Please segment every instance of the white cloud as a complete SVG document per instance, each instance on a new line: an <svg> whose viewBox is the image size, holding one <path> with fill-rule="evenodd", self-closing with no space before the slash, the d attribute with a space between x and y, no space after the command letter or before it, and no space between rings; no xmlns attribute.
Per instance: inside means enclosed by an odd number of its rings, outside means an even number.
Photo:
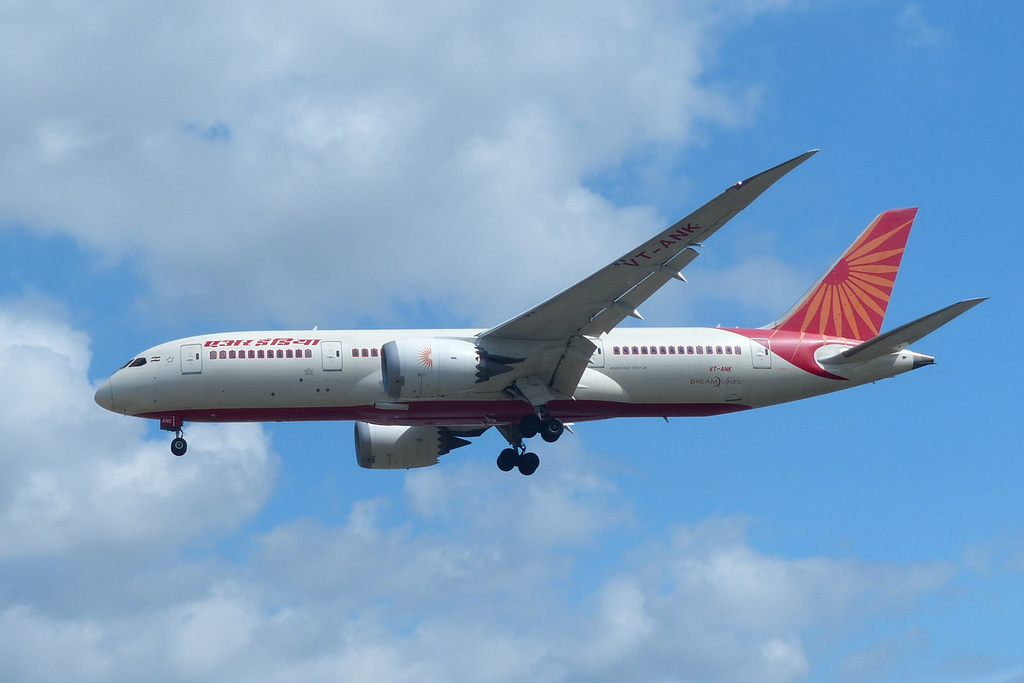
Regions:
<svg viewBox="0 0 1024 683"><path fill-rule="evenodd" d="M0 372L8 400L0 414L0 528L0 558L27 558L169 547L204 533L228 531L260 509L270 489L276 465L263 432L256 426L195 427L196 447L185 459L169 457L166 440L147 440L142 422L106 413L91 401L95 389L86 379L90 357L87 336L64 323L14 304L0 307Z"/></svg>
<svg viewBox="0 0 1024 683"><path fill-rule="evenodd" d="M870 647L854 652L845 659L841 666L841 680L845 683L860 683L864 681L876 681L891 678L894 673L900 672L910 659L927 651L931 645L930 640L921 628L917 627L906 632L884 638Z"/></svg>
<svg viewBox="0 0 1024 683"><path fill-rule="evenodd" d="M0 34L5 117L0 137L0 219L67 233L110 256L133 255L149 285L146 310L160 310L182 300L218 316L265 316L268 311L304 324L314 315L388 317L394 302L429 304L471 318L513 315L596 269L676 217L660 218L647 208L617 208L582 185L584 176L617 164L636 147L654 144L679 151L693 140L698 123L732 125L747 118L755 103L740 87L735 94L703 82L704 67L724 26L780 4L740 2L713 10L694 5L559 3L502 5L377 3L366 8L235 3L193 6L25 2L8 9Z"/></svg>
<svg viewBox="0 0 1024 683"><path fill-rule="evenodd" d="M905 38L912 46L935 47L947 41L950 36L950 32L931 23L924 15L919 5L915 3L907 4L897 17L897 24L905 33Z"/></svg>

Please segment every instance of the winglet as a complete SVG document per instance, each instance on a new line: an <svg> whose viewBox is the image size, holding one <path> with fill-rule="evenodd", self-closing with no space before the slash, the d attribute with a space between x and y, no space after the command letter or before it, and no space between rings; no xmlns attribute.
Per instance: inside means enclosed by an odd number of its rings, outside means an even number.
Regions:
<svg viewBox="0 0 1024 683"><path fill-rule="evenodd" d="M688 232L691 238L690 245L705 239L749 205L777 181L818 152L818 149L812 149L787 161L734 184L719 196L709 202L696 212L674 224L665 232L671 234L683 228L689 228L694 216L700 214L705 214L709 219L703 228L693 232ZM654 239L665 239L665 233ZM653 246L649 243L642 247Z"/></svg>
<svg viewBox="0 0 1024 683"><path fill-rule="evenodd" d="M776 166L754 175L747 179L736 183L733 187L745 187L755 182L763 182L765 187L761 190L766 189L779 179L801 164L812 156L820 151L819 149L813 149L806 152Z"/></svg>

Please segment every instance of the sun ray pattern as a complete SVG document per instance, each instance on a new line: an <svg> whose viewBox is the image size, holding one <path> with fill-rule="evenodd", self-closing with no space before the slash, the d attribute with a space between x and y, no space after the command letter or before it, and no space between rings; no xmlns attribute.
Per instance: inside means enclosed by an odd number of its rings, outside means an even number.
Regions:
<svg viewBox="0 0 1024 683"><path fill-rule="evenodd" d="M880 330L917 208L889 210L878 216L802 300L776 325L774 329L854 339L869 339L877 335Z"/></svg>

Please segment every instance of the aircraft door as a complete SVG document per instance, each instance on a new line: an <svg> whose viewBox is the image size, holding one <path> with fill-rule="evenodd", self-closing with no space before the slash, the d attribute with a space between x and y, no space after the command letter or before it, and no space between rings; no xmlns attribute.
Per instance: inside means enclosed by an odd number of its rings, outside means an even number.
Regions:
<svg viewBox="0 0 1024 683"><path fill-rule="evenodd" d="M198 344L190 344L181 346L180 353L181 372L183 375L192 374L201 374L202 370L202 345Z"/></svg>
<svg viewBox="0 0 1024 683"><path fill-rule="evenodd" d="M766 339L751 339L751 353L753 368L758 369L770 369L772 365L771 357L770 340Z"/></svg>
<svg viewBox="0 0 1024 683"><path fill-rule="evenodd" d="M323 341L320 345L322 356L322 366L324 371L338 371L342 370L343 359L342 356L342 343L339 341Z"/></svg>

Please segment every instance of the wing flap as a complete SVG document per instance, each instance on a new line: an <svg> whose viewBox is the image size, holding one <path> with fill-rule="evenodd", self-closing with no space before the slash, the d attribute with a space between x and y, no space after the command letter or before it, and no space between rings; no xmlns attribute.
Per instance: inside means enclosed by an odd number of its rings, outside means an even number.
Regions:
<svg viewBox="0 0 1024 683"><path fill-rule="evenodd" d="M550 385L552 389L567 396L572 396L597 347L594 343L584 337L575 336L570 339L550 381Z"/></svg>

